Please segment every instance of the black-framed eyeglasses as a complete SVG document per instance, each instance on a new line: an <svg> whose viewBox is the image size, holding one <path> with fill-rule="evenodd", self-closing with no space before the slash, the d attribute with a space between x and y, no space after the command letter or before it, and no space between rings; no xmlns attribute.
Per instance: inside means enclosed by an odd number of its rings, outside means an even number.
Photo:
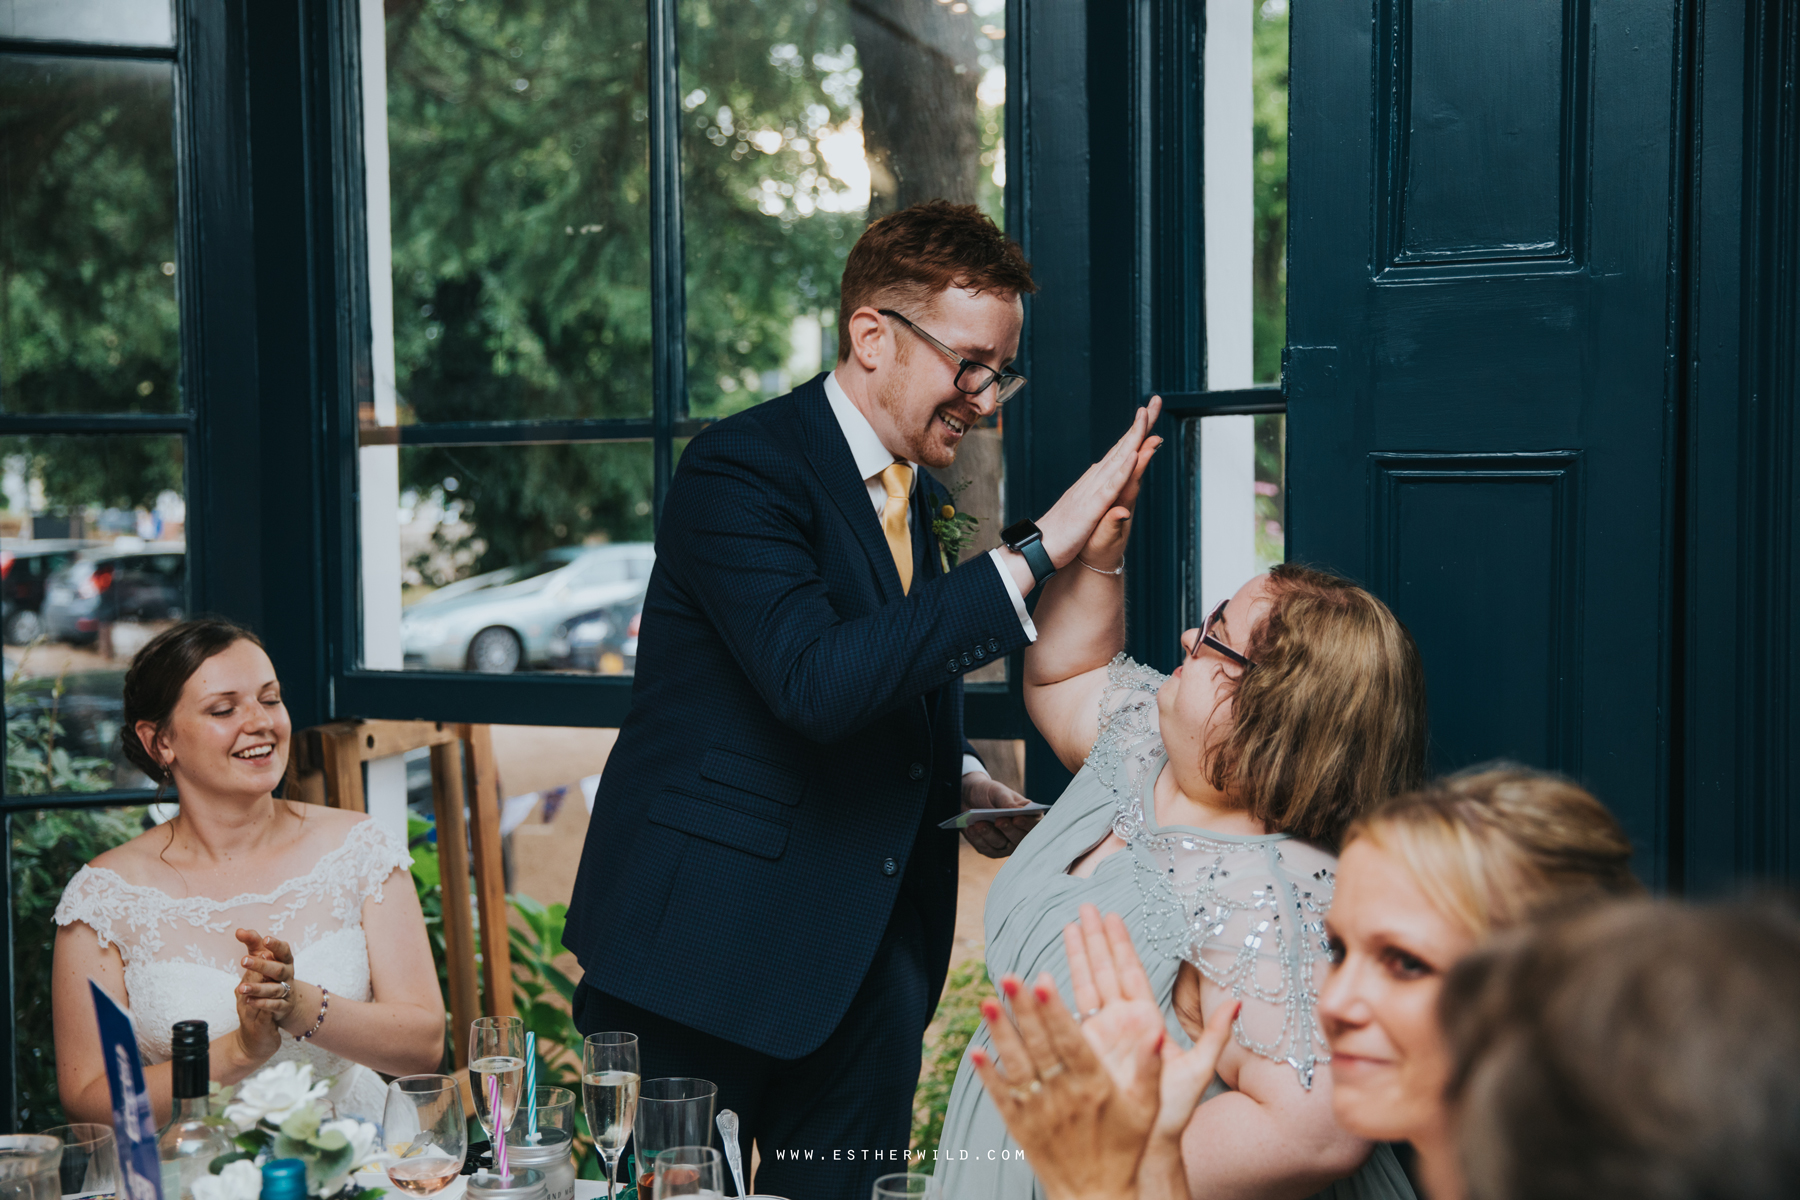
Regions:
<svg viewBox="0 0 1800 1200"><path fill-rule="evenodd" d="M1196 641L1189 658L1197 658L1201 647L1208 646L1229 660L1246 669L1253 668L1256 664L1211 633L1211 628L1223 617L1229 599L1220 602L1208 617L1202 627L1200 636Z"/></svg>
<svg viewBox="0 0 1800 1200"><path fill-rule="evenodd" d="M996 406L1002 405L1022 388L1026 382L1026 377L1009 369L997 370L985 364L965 358L902 314L890 309L879 309L879 313L900 322L952 361L958 367L954 385L958 390L970 396L978 396L997 384Z"/></svg>

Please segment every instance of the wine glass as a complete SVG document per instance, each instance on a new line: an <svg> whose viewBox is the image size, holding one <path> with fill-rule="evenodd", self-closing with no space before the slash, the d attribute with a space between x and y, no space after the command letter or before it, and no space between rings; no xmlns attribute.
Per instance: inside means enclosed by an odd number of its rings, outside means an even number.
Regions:
<svg viewBox="0 0 1800 1200"><path fill-rule="evenodd" d="M43 1135L58 1138L64 1147L59 1166L62 1196L72 1198L111 1198L117 1194L119 1167L114 1130L108 1125L84 1123L56 1126L43 1131Z"/></svg>
<svg viewBox="0 0 1800 1200"><path fill-rule="evenodd" d="M522 1020L518 1016L480 1017L472 1023L469 1047L470 1082L479 1121L497 1149L515 1117L524 1072L524 1032ZM499 1081L499 1112L491 1112L490 1082L493 1078Z"/></svg>
<svg viewBox="0 0 1800 1200"><path fill-rule="evenodd" d="M590 1132L607 1168L608 1200L614 1197L617 1162L634 1125L641 1082L638 1037L630 1033L602 1032L586 1036L583 1046L583 1099Z"/></svg>
<svg viewBox="0 0 1800 1200"><path fill-rule="evenodd" d="M682 1146L659 1151L654 1158L654 1185L653 1200L667 1200L671 1198L692 1196L718 1199L723 1197L723 1168L721 1152L709 1146Z"/></svg>
<svg viewBox="0 0 1800 1200"><path fill-rule="evenodd" d="M429 1196L445 1188L459 1176L467 1152L467 1125L457 1081L450 1076L429 1074L399 1077L389 1085L382 1124L388 1151L383 1163L389 1179L396 1188L412 1196Z"/></svg>
<svg viewBox="0 0 1800 1200"><path fill-rule="evenodd" d="M916 1173L897 1173L879 1177L874 1186L872 1200L934 1200L941 1195L935 1176Z"/></svg>

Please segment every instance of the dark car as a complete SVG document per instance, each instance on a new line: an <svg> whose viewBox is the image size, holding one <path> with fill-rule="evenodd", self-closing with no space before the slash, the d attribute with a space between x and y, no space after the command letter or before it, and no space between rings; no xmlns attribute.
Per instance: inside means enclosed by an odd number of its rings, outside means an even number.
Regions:
<svg viewBox="0 0 1800 1200"><path fill-rule="evenodd" d="M576 615L559 624L553 631L547 645L548 665L554 669L584 671L602 674L630 674L634 672L642 613L645 595L641 592L631 599Z"/></svg>
<svg viewBox="0 0 1800 1200"><path fill-rule="evenodd" d="M54 573L48 581L42 615L47 633L56 640L83 644L95 640L102 625L123 621L155 621L181 619L186 604L184 547L152 545L130 551L102 550L82 551L71 564Z"/></svg>
<svg viewBox="0 0 1800 1200"><path fill-rule="evenodd" d="M45 539L0 542L0 634L8 644L26 645L43 633L42 608L49 576L74 562L79 551L92 546L92 542L70 539Z"/></svg>

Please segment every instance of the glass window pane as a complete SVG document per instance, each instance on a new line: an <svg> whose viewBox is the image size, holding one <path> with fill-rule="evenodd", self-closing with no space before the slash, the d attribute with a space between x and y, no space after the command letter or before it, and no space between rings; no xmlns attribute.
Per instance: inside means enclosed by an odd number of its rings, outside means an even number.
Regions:
<svg viewBox="0 0 1800 1200"><path fill-rule="evenodd" d="M638 619L653 558L650 443L618 443L398 449L395 518L383 540L376 541L364 516L364 665L376 669L477 670L496 674L538 669L627 674L635 663ZM392 448L369 448L364 454L391 453Z"/></svg>
<svg viewBox="0 0 1800 1200"><path fill-rule="evenodd" d="M376 117L366 127L376 424L471 420L643 416L651 411L651 345L645 7L625 0L431 0L386 6L385 86L379 41L364 53L365 109ZM382 28L384 5L363 0L364 28Z"/></svg>
<svg viewBox="0 0 1800 1200"><path fill-rule="evenodd" d="M1189 467L1194 539L1189 577L1195 586L1187 623L1197 622L1218 600L1228 597L1253 576L1285 560L1285 415L1207 417L1183 421L1183 445Z"/></svg>
<svg viewBox="0 0 1800 1200"><path fill-rule="evenodd" d="M17 1079L17 1128L23 1131L43 1129L66 1122L57 1087L50 983L56 930L53 915L65 886L80 867L101 853L136 837L150 825L145 807L24 812L9 817L12 861L13 953ZM14 765L9 752L7 768L10 783Z"/></svg>
<svg viewBox="0 0 1800 1200"><path fill-rule="evenodd" d="M176 193L173 142L173 65L121 60L0 57L0 410L11 413L173 412L180 408L176 271Z"/></svg>
<svg viewBox="0 0 1800 1200"><path fill-rule="evenodd" d="M1280 380L1281 355L1286 339L1287 143L1288 95L1288 0L1249 0L1256 5L1252 55L1255 231L1254 236L1254 379L1261 384Z"/></svg>
<svg viewBox="0 0 1800 1200"><path fill-rule="evenodd" d="M906 0L874 6L835 0L679 0L690 411L697 416L723 415L788 390L836 361L837 286L845 257L868 220L928 198L980 204L997 221L1003 221L1004 0Z"/></svg>
<svg viewBox="0 0 1800 1200"><path fill-rule="evenodd" d="M123 673L132 653L187 610L182 439L175 435L56 436L0 438L0 631L6 641L7 791L13 795L150 786L118 751Z"/></svg>
<svg viewBox="0 0 1800 1200"><path fill-rule="evenodd" d="M168 46L173 44L171 0L0 0L0 37L57 40L123 45Z"/></svg>

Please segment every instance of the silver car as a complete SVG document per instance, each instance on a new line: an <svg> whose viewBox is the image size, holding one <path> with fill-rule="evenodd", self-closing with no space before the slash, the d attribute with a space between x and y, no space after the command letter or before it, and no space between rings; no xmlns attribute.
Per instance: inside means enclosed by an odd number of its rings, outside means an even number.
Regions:
<svg viewBox="0 0 1800 1200"><path fill-rule="evenodd" d="M402 611L401 638L406 669L507 673L544 664L549 656L549 642L556 628L570 617L641 594L655 561L652 543L613 543L596 547L564 547L549 551L533 562L460 581L425 596Z"/></svg>

